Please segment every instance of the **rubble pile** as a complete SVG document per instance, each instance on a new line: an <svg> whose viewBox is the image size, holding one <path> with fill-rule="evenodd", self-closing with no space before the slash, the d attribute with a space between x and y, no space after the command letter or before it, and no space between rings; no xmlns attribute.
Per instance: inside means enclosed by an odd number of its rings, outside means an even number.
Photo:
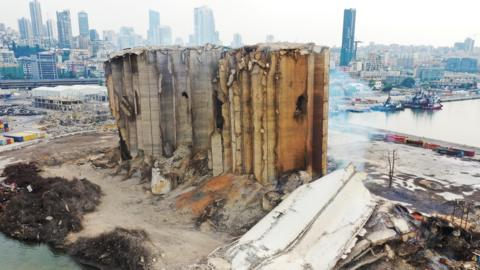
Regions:
<svg viewBox="0 0 480 270"><path fill-rule="evenodd" d="M45 178L39 175L39 170L36 164L32 163L24 164L12 164L5 168L3 175L5 178L0 187L1 200L0 205L0 231L13 238L28 241L47 243L59 248L63 247L64 238L71 232L77 232L81 230L81 220L84 214L93 211L100 201L101 194L100 187L84 179L75 179L71 181L58 177Z"/></svg>
<svg viewBox="0 0 480 270"><path fill-rule="evenodd" d="M83 110L81 111L74 111L60 112L54 111L50 112L41 119L39 123L42 127L43 130L47 131L50 135L55 136L71 133L99 129L107 125L114 123L112 118L110 112L103 110Z"/></svg>
<svg viewBox="0 0 480 270"><path fill-rule="evenodd" d="M116 228L115 230L105 233L93 238L81 238L69 247L69 254L81 263L93 266L100 269L120 269L143 270L151 269L151 265L155 260L150 251L145 247L144 242L149 240L146 232L142 230L129 230L121 228Z"/></svg>
<svg viewBox="0 0 480 270"><path fill-rule="evenodd" d="M480 248L480 231L469 222L468 217L464 215L461 223L459 217L442 215L428 216L408 209L402 205L383 202L364 227L365 231L357 236L357 242L348 255L344 255L343 259L336 266L340 269L451 269L477 269L476 254Z"/></svg>
<svg viewBox="0 0 480 270"><path fill-rule="evenodd" d="M194 219L195 224L197 228L203 231L218 231L227 232L233 235L242 235L263 217L267 212L262 209L262 195L264 188L252 178L247 176L239 176L228 174L208 179L190 191L185 192L176 197L175 202L175 208L181 212L190 214Z"/></svg>
<svg viewBox="0 0 480 270"><path fill-rule="evenodd" d="M26 105L18 104L12 104L10 105L0 105L0 116L29 116L40 115L44 115L47 113L46 112L33 109Z"/></svg>

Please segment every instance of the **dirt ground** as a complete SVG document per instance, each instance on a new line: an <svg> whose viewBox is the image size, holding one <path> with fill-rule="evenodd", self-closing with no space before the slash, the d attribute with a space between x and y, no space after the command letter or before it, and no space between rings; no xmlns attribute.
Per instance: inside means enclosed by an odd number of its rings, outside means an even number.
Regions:
<svg viewBox="0 0 480 270"><path fill-rule="evenodd" d="M328 155L338 164L343 164L352 161L361 170L367 172L368 178L365 184L375 195L399 202L405 205L427 213L450 211L449 201L455 200L480 201L480 161L476 159L458 158L441 155L431 150L400 144L390 143L379 141L370 141L365 135L334 131L330 131L329 138L329 150ZM398 158L394 177L393 188L388 188L388 169L386 157L387 151L397 150Z"/></svg>
<svg viewBox="0 0 480 270"><path fill-rule="evenodd" d="M219 246L231 242L232 238L230 234L219 232L208 226L198 226L198 220L188 211L176 210L177 196L182 192L194 191L197 187L183 187L175 190L165 197L152 195L148 183L135 176L128 178L126 171L118 173L115 168L94 167L95 161L110 149L118 146L118 135L114 133L98 133L96 134L71 136L40 143L18 150L0 153L0 170L7 164L22 161L36 161L43 167L43 177L55 176L70 179L83 177L100 186L103 193L100 204L95 212L86 214L82 222L84 229L67 237L67 241L73 242L81 237L93 237L113 230L117 227L144 230L149 234L150 243L155 257L154 269L189 269ZM480 201L480 162L472 160L442 156L430 150L403 145L381 142L371 142L364 136L341 132L331 131L329 138L329 155L338 166L353 161L360 170L365 170L369 175L366 185L374 194L425 212L449 212L449 202L454 199L462 199ZM393 188L388 188L385 155L387 150L397 149L399 157ZM237 198L249 198L244 194L239 194ZM255 190L256 186L249 189Z"/></svg>
<svg viewBox="0 0 480 270"><path fill-rule="evenodd" d="M92 134L94 135L72 136L38 144L22 149L4 153L0 153L0 169L10 163L22 161L36 161L44 165L42 175L46 177L51 176L64 177L68 179L79 178L86 178L100 186L103 193L100 204L95 212L85 215L82 223L84 228L81 232L69 235L66 240L74 241L80 237L92 237L119 227L126 229L144 229L149 235L153 252L156 256L155 269L182 269L197 262L211 252L217 247L229 241L229 236L224 233L196 229L193 218L189 214L174 210L171 199L152 195L149 191L149 185L145 183L140 183L140 179L133 177L126 180L126 173L114 174L114 169L96 168L88 161L97 157L103 151L117 146L118 140L117 134Z"/></svg>

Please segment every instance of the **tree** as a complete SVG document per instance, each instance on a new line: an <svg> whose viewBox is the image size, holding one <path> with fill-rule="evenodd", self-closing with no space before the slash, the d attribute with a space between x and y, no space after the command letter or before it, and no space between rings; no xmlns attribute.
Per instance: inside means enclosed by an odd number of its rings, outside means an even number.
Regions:
<svg viewBox="0 0 480 270"><path fill-rule="evenodd" d="M387 155L386 159L387 159L388 170L389 184L389 188L391 188L393 184L393 180L395 168L395 161L399 160L396 149L392 151L387 151Z"/></svg>
<svg viewBox="0 0 480 270"><path fill-rule="evenodd" d="M382 90L384 92L390 92L393 88L394 87L390 84L385 84Z"/></svg>
<svg viewBox="0 0 480 270"><path fill-rule="evenodd" d="M415 83L415 79L411 77L406 77L408 78L405 78L401 84L401 86L408 88L412 88L414 87L416 82Z"/></svg>

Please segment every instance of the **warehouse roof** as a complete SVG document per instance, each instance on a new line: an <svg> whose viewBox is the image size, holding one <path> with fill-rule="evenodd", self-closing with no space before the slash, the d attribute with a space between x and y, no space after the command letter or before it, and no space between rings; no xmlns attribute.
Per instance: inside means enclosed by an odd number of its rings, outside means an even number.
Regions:
<svg viewBox="0 0 480 270"><path fill-rule="evenodd" d="M40 87L32 89L32 97L52 97L73 98L82 99L86 96L93 95L107 95L107 90L105 86L87 85L75 85L71 86L67 86L47 87Z"/></svg>

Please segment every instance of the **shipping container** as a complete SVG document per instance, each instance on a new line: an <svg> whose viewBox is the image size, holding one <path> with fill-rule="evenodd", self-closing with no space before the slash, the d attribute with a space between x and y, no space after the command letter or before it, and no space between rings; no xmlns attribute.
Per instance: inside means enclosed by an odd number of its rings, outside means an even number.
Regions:
<svg viewBox="0 0 480 270"><path fill-rule="evenodd" d="M38 137L37 133L33 132L20 132L16 133L12 133L6 134L3 136L10 138L14 138L12 139L16 142L21 142L30 141L38 138Z"/></svg>
<svg viewBox="0 0 480 270"><path fill-rule="evenodd" d="M436 149L441 146L437 144L428 143L424 143L423 147L427 149L435 150Z"/></svg>
<svg viewBox="0 0 480 270"><path fill-rule="evenodd" d="M417 140L409 138L407 139L406 140L406 144L413 146L422 147L423 147L424 143L422 140Z"/></svg>

